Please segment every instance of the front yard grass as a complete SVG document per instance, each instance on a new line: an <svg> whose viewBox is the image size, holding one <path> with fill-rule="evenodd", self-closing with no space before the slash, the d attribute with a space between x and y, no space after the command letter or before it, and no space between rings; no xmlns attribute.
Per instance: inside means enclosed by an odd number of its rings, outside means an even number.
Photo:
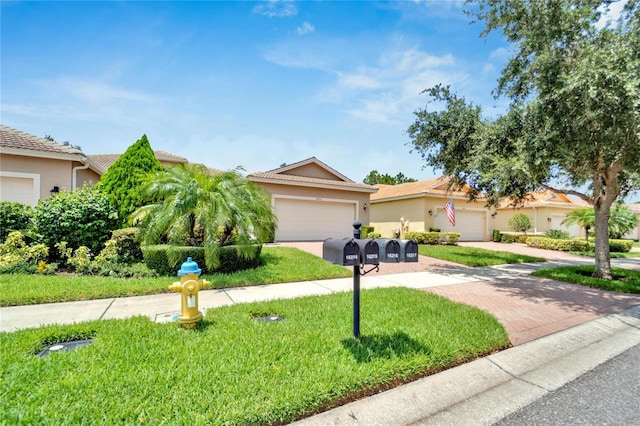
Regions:
<svg viewBox="0 0 640 426"><path fill-rule="evenodd" d="M640 271L618 268L612 268L613 279L611 280L596 278L592 276L595 266L566 266L541 269L532 273L535 276L549 278L560 281L568 282L609 291L640 294Z"/></svg>
<svg viewBox="0 0 640 426"><path fill-rule="evenodd" d="M352 338L352 295L348 293L236 305L208 310L195 330L183 330L175 323L157 324L142 316L124 320L104 320L64 326L51 326L0 334L0 364L3 374L0 383L0 424L230 424L281 424L333 406L458 364L509 346L506 330L487 312L425 292L401 287L363 291L361 295L361 339ZM69 352L60 351L41 358L35 355L48 345L91 337L95 343ZM257 321L254 317L276 314L284 319L278 322Z"/></svg>
<svg viewBox="0 0 640 426"><path fill-rule="evenodd" d="M43 276L39 275L9 274L0 275L0 306L10 306L83 300L156 294L169 292L168 287L173 281L179 281L177 276L139 279L125 279L96 276L62 275ZM318 257L294 248L284 247L263 247L262 256L263 266L255 269L241 271L231 274L221 274L205 275L201 277L211 282L211 288L220 288L290 282L347 277L353 273L341 266L331 264Z"/></svg>
<svg viewBox="0 0 640 426"><path fill-rule="evenodd" d="M536 257L500 251L495 251L478 248L453 245L419 245L419 254L422 255L474 267L497 265L511 263L542 262L547 260L544 258Z"/></svg>

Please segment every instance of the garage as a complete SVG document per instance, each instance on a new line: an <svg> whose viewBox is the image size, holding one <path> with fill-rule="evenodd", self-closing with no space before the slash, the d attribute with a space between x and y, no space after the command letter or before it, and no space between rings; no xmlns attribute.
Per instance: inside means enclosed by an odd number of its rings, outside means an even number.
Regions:
<svg viewBox="0 0 640 426"><path fill-rule="evenodd" d="M0 175L0 187L1 201L19 202L27 205L36 206L39 196L39 175L37 175L22 173L2 172Z"/></svg>
<svg viewBox="0 0 640 426"><path fill-rule="evenodd" d="M460 241L483 241L485 233L485 222L486 212L482 211L478 211L460 210L456 209L455 214L455 228L448 220L445 210L438 208L435 222L437 228L440 228L442 232L457 232L461 234Z"/></svg>
<svg viewBox="0 0 640 426"><path fill-rule="evenodd" d="M353 229L352 224L355 219L355 203L351 202L324 201L299 199L275 198L275 212L278 219L278 226L276 230L276 241L321 241L327 238L341 238L353 236Z"/></svg>

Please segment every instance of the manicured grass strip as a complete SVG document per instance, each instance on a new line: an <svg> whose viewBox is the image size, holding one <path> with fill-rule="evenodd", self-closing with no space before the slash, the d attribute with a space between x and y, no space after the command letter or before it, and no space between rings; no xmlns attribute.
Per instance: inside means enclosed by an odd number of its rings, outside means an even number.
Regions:
<svg viewBox="0 0 640 426"><path fill-rule="evenodd" d="M610 258L636 258L640 257L640 252L611 252L610 254ZM592 258L596 257L594 252L569 252L572 254L588 257L592 257Z"/></svg>
<svg viewBox="0 0 640 426"><path fill-rule="evenodd" d="M109 277L66 275L54 275L50 276L15 274L0 275L0 306L9 306L109 298L165 293L169 292L168 287L173 281L177 281L179 277L167 277L136 279L122 279ZM241 271L231 274L218 274L201 276L211 282L211 287L216 288L326 279L351 276L352 272L340 266L331 264L315 256L294 248L282 247L264 247L262 254L263 266L250 270Z"/></svg>
<svg viewBox="0 0 640 426"><path fill-rule="evenodd" d="M561 266L563 267L547 268L532 272L536 276L550 278L555 280L573 283L604 290L611 291L640 294L640 271L631 270L619 268L612 268L613 280L602 279L593 277L594 266Z"/></svg>
<svg viewBox="0 0 640 426"><path fill-rule="evenodd" d="M426 292L403 288L364 290L361 295L361 339L357 341L352 338L352 293L236 305L208 310L196 330L184 330L176 323L156 324L141 316L127 320L105 320L66 326L50 326L11 333L0 333L0 365L3 375L0 385L0 424L267 424L291 421L304 414L328 407L397 380L401 382L507 347L510 342L503 327L485 311L448 300ZM35 356L45 345L88 337L94 338L94 344L69 352L54 353L42 358ZM279 322L261 322L252 318L262 314L277 314L285 319Z"/></svg>
<svg viewBox="0 0 640 426"><path fill-rule="evenodd" d="M487 266L511 263L540 262L546 261L545 258L536 257L500 251L487 250L479 248L458 246L454 245L419 245L419 254L421 255L448 261L474 267Z"/></svg>

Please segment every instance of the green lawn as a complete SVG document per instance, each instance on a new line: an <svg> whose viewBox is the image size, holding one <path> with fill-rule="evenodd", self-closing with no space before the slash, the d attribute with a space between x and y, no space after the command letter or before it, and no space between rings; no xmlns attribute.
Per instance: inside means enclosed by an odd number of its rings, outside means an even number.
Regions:
<svg viewBox="0 0 640 426"><path fill-rule="evenodd" d="M594 271L594 266L561 266L563 267L545 268L532 273L536 276L550 278L555 280L573 283L609 291L640 294L640 271L617 268L612 268L613 280L608 280L591 277Z"/></svg>
<svg viewBox="0 0 640 426"><path fill-rule="evenodd" d="M38 275L5 274L0 276L0 306L7 306L95 299L164 293L169 292L168 287L173 281L178 281L178 277L167 277L136 279L127 279L93 276L63 275L42 276ZM218 288L325 279L351 276L352 272L343 267L331 264L318 257L294 248L282 247L264 247L262 253L263 266L256 269L241 271L231 274L202 275L210 282L212 287Z"/></svg>
<svg viewBox="0 0 640 426"><path fill-rule="evenodd" d="M142 316L126 320L105 320L65 326L51 326L0 334L0 424L191 424L195 425L226 424L232 425L285 423L312 412L332 407L338 401L348 401L390 383L395 385L509 346L509 340L503 327L487 312L421 291L402 288L363 290L361 297L361 339L352 338L352 295L348 293L236 305L208 310L196 330L183 330L175 323L157 324ZM41 358L35 355L47 345L83 338L93 338L94 344L69 352L59 352ZM260 322L252 317L262 314L278 314L285 319L280 322Z"/></svg>
<svg viewBox="0 0 640 426"><path fill-rule="evenodd" d="M478 248L453 245L419 245L419 254L421 255L448 261L474 267L487 266L510 263L541 262L547 261L545 258L535 257L500 251L494 251Z"/></svg>

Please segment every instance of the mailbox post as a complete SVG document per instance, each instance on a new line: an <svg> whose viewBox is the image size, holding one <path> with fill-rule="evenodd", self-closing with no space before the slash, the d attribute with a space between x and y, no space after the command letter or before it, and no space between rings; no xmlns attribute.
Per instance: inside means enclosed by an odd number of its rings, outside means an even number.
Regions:
<svg viewBox="0 0 640 426"><path fill-rule="evenodd" d="M377 240L371 239L361 240L361 222L356 220L353 224L353 238L330 238L325 240L323 244L323 259L331 263L347 266L353 266L353 332L354 338L359 339L360 335L360 277L375 270L379 271L379 262L418 262L418 248L416 242L412 240L381 239ZM364 265L373 265L372 269L364 272Z"/></svg>

